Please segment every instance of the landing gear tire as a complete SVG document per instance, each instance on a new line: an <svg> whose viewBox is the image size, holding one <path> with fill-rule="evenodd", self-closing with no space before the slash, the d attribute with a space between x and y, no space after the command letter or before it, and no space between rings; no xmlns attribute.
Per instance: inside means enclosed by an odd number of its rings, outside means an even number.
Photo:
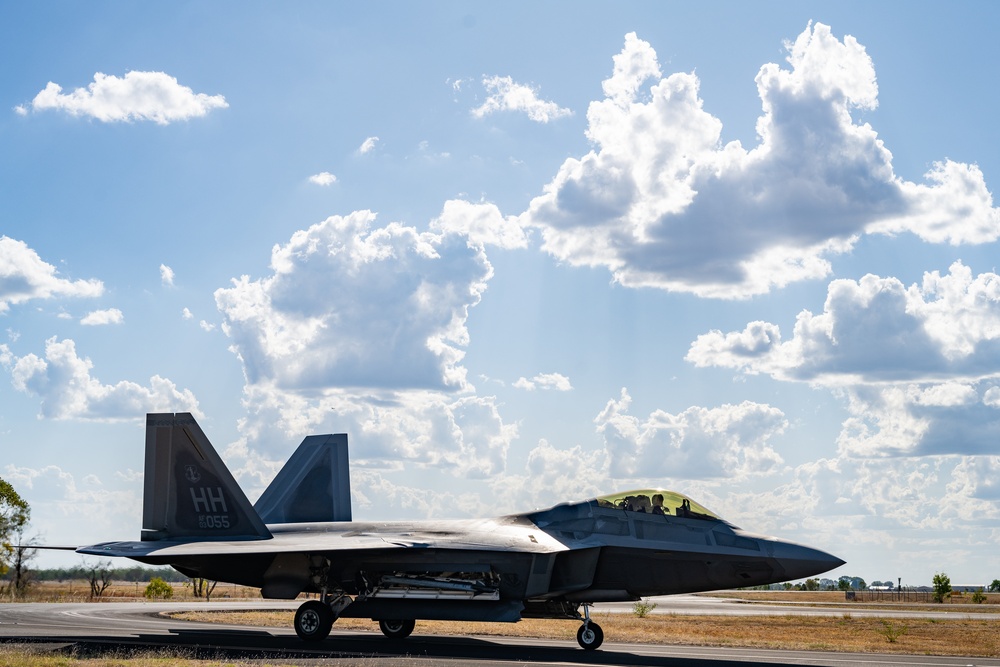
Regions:
<svg viewBox="0 0 1000 667"><path fill-rule="evenodd" d="M408 637L413 631L415 627L415 620L383 620L379 622L380 630L385 636L394 639L402 639Z"/></svg>
<svg viewBox="0 0 1000 667"><path fill-rule="evenodd" d="M580 627L577 634L577 639L580 646L586 650L596 650L603 642L604 638L603 631L597 623L589 622Z"/></svg>
<svg viewBox="0 0 1000 667"><path fill-rule="evenodd" d="M335 618L333 613L329 606L318 600L309 600L299 607L294 618L294 628L298 637L304 641L311 642L321 641L329 635Z"/></svg>

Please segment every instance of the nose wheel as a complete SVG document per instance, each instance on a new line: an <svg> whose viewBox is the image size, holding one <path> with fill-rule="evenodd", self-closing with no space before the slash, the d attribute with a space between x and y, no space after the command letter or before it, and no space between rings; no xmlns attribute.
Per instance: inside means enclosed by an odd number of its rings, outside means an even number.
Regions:
<svg viewBox="0 0 1000 667"><path fill-rule="evenodd" d="M577 634L577 639L580 646L586 650L595 650L603 644L604 637L602 628L596 622L589 622L580 627Z"/></svg>

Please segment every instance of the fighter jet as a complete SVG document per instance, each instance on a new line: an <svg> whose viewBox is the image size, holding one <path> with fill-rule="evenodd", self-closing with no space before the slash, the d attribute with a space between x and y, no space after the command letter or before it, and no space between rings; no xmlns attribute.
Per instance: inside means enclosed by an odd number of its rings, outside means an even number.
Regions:
<svg viewBox="0 0 1000 667"><path fill-rule="evenodd" d="M305 601L295 613L294 630L303 641L325 640L338 617L371 618L388 638L402 639L413 631L416 619L515 622L525 618L574 619L581 622L577 637L581 648L595 650L604 642L602 628L590 618L590 606L600 602L637 600L649 596L763 585L817 575L844 564L842 560L820 550L742 530L682 494L659 489L635 490L559 505L549 509L485 519L378 522L352 521L346 434L307 437L254 506L252 506L190 413L147 414L142 533L139 541L101 543L76 549L77 553L128 558L147 564L172 566L184 575L260 588L264 598L293 599L303 593L319 593L319 598Z"/></svg>

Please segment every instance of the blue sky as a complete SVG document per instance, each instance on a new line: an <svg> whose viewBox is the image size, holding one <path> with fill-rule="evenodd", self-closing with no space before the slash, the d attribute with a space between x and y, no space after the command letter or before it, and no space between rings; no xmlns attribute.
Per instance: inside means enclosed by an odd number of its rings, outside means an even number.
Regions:
<svg viewBox="0 0 1000 667"><path fill-rule="evenodd" d="M995 85L1000 65L993 3L819 3L607 4L554 2L537 5L180 3L172 5L5 3L0 15L0 321L0 473L32 504L34 530L52 544L135 538L139 530L144 412L192 411L253 500L307 433L349 433L355 514L358 519L486 516L532 508L628 488L663 486L688 493L738 525L829 549L849 562L835 573L926 584L937 570L970 585L996 579L1000 515L1000 284L996 264L1000 219L991 194L1000 175ZM76 557L46 553L43 566Z"/></svg>

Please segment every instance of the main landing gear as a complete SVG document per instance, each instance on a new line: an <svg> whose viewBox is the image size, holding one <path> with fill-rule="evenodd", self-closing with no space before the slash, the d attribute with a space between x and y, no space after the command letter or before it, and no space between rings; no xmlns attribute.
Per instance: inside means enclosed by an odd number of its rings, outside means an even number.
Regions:
<svg viewBox="0 0 1000 667"><path fill-rule="evenodd" d="M294 628L299 638L308 642L321 641L329 635L335 618L332 611L328 605L318 600L308 600L299 607L294 618Z"/></svg>
<svg viewBox="0 0 1000 667"><path fill-rule="evenodd" d="M324 640L330 634L333 624L347 605L351 603L351 598L344 596L340 596L328 602L325 593L322 600L308 600L301 605L296 612L294 619L294 629L299 638L308 642L315 642Z"/></svg>
<svg viewBox="0 0 1000 667"><path fill-rule="evenodd" d="M589 609L589 605L584 603L584 622L577 632L577 639L580 646L586 650L595 650L603 644L604 637L602 628L597 623L590 620Z"/></svg>
<svg viewBox="0 0 1000 667"><path fill-rule="evenodd" d="M402 639L408 637L413 631L415 627L415 620L383 620L379 622L379 627L382 633L387 637L393 639Z"/></svg>

